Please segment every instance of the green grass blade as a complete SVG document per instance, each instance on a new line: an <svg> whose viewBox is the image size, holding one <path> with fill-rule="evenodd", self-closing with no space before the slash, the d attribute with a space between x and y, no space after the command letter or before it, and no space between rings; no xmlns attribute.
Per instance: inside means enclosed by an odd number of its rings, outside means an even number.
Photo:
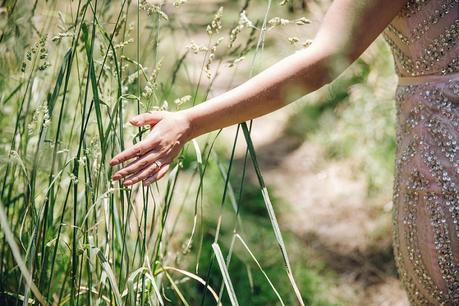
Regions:
<svg viewBox="0 0 459 306"><path fill-rule="evenodd" d="M95 34L95 29L93 28L92 38L89 37L88 28L85 22L82 25L82 31L83 35L82 36L85 43L85 47L88 63L88 78L87 82L90 82L92 90L93 96L93 101L95 109L99 134L99 137L101 145L101 149L104 148L104 131L102 117L101 109L100 107L101 103L98 90L97 83L97 79L94 66L93 55L93 42Z"/></svg>
<svg viewBox="0 0 459 306"><path fill-rule="evenodd" d="M14 258L28 287L30 288L37 299L42 305L48 305L42 294L41 294L36 286L33 281L32 276L28 270L25 263L22 258L18 245L16 243L14 236L8 223L6 215L4 209L3 204L0 203L0 224L3 232L5 236L6 240L10 247Z"/></svg>
<svg viewBox="0 0 459 306"><path fill-rule="evenodd" d="M239 305L228 271L220 248L218 244L219 243L212 243L212 248L216 257L219 267L223 277L223 280L227 289L228 295L230 299L232 306L237 306Z"/></svg>
<svg viewBox="0 0 459 306"><path fill-rule="evenodd" d="M97 255L100 261L102 267L105 272L106 273L115 297L116 303L118 306L122 306L123 305L121 296L116 280L115 276L111 267L109 263L102 252L99 248L96 247L92 249Z"/></svg>
<svg viewBox="0 0 459 306"><path fill-rule="evenodd" d="M248 128L245 122L241 124L241 125L247 144L250 154L256 173L260 185L262 189L261 190L265 205L267 209L268 213L273 229L274 233L282 254L286 268L289 279L293 288L298 301L301 305L305 305L303 300L299 289L294 278L284 241L278 223L269 195L267 188L266 188L256 156L254 147L250 135Z"/></svg>
<svg viewBox="0 0 459 306"><path fill-rule="evenodd" d="M285 304L281 297L279 293L272 282L267 274L264 270L259 262L244 240L239 234L235 234L235 238L237 238L241 243L252 258L255 263L266 279L278 298L281 305L285 305Z"/></svg>

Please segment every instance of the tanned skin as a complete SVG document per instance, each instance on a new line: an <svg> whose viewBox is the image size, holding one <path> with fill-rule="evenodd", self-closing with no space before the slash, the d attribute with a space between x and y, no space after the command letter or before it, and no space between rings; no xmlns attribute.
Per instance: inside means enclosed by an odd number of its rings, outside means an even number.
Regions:
<svg viewBox="0 0 459 306"><path fill-rule="evenodd" d="M126 161L131 161L113 174L112 180L123 180L124 185L129 186L139 182L148 185L164 176L169 168L170 164L180 152L184 144L195 137L216 130L253 119L272 112L329 83L340 74L363 53L406 4L407 0L335 0L330 6L310 47L299 51L281 60L237 87L191 108L176 112L158 111L141 114L131 118L130 123L135 126L151 126L151 132L143 140L115 156L110 162L110 166L116 166Z"/></svg>

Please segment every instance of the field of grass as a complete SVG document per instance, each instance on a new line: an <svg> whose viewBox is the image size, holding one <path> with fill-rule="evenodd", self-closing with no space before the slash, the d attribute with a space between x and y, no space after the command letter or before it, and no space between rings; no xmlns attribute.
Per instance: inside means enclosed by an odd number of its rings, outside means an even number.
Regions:
<svg viewBox="0 0 459 306"><path fill-rule="evenodd" d="M0 8L0 304L87 305L344 305L346 299L328 289L340 286L336 272L320 259L312 260L312 250L301 247L301 239L292 231L283 229L286 220L277 218L291 204L277 194L281 186L267 185L264 175L264 159L259 158L251 136L251 121L237 126L229 139L218 131L203 136L187 144L165 178L149 187L137 186L129 188L111 180L112 170L108 163L112 156L141 139L149 130L129 126L129 116L155 109L174 110L190 107L238 84L282 57L307 46L319 22L316 17L328 1L303 1L234 1L189 0L155 1L107 0L41 1L3 0ZM285 135L299 145L307 141L323 148L324 160L354 160L358 173L366 177L366 195L367 199L387 199L390 195L394 146L391 60L385 43L379 41L335 83L297 102L285 125ZM385 222L373 242L389 234Z"/></svg>

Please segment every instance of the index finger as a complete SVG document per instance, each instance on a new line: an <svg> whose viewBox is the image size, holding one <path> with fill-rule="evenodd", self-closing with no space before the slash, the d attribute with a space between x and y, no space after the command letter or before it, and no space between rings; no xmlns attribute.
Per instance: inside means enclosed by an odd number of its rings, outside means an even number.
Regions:
<svg viewBox="0 0 459 306"><path fill-rule="evenodd" d="M143 140L132 146L131 148L127 149L113 157L110 163L111 166L115 166L123 162L132 158L137 157L144 154L149 151L152 150L156 142L157 141L153 138L147 138Z"/></svg>

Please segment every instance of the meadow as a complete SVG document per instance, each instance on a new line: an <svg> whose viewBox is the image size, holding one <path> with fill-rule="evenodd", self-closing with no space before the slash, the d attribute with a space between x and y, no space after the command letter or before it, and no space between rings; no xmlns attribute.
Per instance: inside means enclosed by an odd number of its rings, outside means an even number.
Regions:
<svg viewBox="0 0 459 306"><path fill-rule="evenodd" d="M405 298L399 286L391 256L390 219L394 143L394 74L389 49L380 37L337 81L270 115L196 138L186 145L164 179L148 187L139 184L129 188L111 180L113 170L108 163L114 155L142 139L149 128L135 128L128 123L130 116L152 110L174 111L198 104L239 84L288 54L309 46L329 1L189 0L154 1L108 0L39 1L5 0L0 5L0 299L1 305L362 305L383 305L378 301L392 299L391 305L404 305Z"/></svg>

